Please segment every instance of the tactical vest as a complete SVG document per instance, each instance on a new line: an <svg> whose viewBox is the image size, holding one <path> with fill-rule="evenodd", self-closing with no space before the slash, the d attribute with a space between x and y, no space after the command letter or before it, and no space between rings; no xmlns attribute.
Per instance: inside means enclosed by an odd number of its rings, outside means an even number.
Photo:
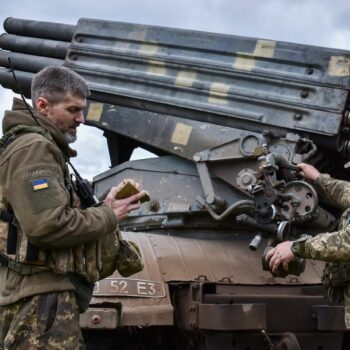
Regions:
<svg viewBox="0 0 350 350"><path fill-rule="evenodd" d="M50 270L57 274L66 274L70 272L77 273L90 282L94 282L111 274L116 269L115 262L119 247L119 241L116 233L109 234L100 241L85 244L73 248L55 249L44 250L34 246L23 232L15 216L13 216L10 223L0 219L0 252L7 255L11 262L13 269L17 272L24 275ZM57 147L48 131L40 127L19 125L7 132L0 141L0 154L18 136L28 133L39 133L46 138ZM71 179L66 161L61 151L62 156L61 165L64 176L64 182L66 188L70 194L72 208L80 208L80 201L74 189L74 185ZM2 199L0 205L1 212L7 213L11 214L11 206L8 202L1 186L0 187L0 195Z"/></svg>

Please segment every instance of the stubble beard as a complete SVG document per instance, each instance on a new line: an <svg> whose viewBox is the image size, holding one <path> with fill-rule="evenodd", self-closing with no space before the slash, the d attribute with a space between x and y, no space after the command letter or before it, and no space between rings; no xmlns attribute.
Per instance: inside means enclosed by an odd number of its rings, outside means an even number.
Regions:
<svg viewBox="0 0 350 350"><path fill-rule="evenodd" d="M72 143L73 143L77 140L77 136L75 135L73 135L67 131L67 132L64 133L64 136L66 140L69 144Z"/></svg>

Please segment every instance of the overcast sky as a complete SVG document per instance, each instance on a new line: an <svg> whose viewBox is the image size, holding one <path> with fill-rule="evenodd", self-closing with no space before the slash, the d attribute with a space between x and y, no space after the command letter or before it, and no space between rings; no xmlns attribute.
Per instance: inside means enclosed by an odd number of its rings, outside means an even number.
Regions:
<svg viewBox="0 0 350 350"><path fill-rule="evenodd" d="M350 50L350 0L344 0L167 0L100 0L96 1L78 0L0 0L0 20L1 24L8 17L13 17L36 20L75 24L81 17L129 22L199 30L300 43L344 49ZM81 127L78 136L78 140L74 147L78 150L79 156L75 162L78 169L87 176L91 177L109 168L109 160L104 139L101 132L93 128ZM11 108L12 91L4 89L0 86L0 119L4 110Z"/></svg>

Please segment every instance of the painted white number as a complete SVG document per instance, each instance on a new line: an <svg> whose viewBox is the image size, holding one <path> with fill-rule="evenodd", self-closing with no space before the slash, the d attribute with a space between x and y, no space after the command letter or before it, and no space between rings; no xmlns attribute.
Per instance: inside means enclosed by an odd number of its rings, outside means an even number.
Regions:
<svg viewBox="0 0 350 350"><path fill-rule="evenodd" d="M128 294L129 293L127 289L128 285L126 281L122 280L121 282L120 280L120 293L124 294Z"/></svg>
<svg viewBox="0 0 350 350"><path fill-rule="evenodd" d="M165 295L164 290L159 290L162 286L159 282L155 282L144 280L136 280L132 279L128 280L120 279L113 279L111 278L95 283L94 294L104 295L108 296L109 295L139 296L140 297L164 297Z"/></svg>
<svg viewBox="0 0 350 350"><path fill-rule="evenodd" d="M147 286L146 282L144 282L138 281L137 284L137 293L143 295L147 295Z"/></svg>
<svg viewBox="0 0 350 350"><path fill-rule="evenodd" d="M149 286L149 295L150 295L152 296L156 294L155 283L150 282L149 284L148 282Z"/></svg>
<svg viewBox="0 0 350 350"><path fill-rule="evenodd" d="M152 296L156 294L155 285L154 283L150 282L146 282L138 281L137 284L137 293L140 295L148 295Z"/></svg>
<svg viewBox="0 0 350 350"><path fill-rule="evenodd" d="M114 280L110 282L111 284L111 293L118 294L126 294L130 293L127 291L127 282L122 280L123 281Z"/></svg>

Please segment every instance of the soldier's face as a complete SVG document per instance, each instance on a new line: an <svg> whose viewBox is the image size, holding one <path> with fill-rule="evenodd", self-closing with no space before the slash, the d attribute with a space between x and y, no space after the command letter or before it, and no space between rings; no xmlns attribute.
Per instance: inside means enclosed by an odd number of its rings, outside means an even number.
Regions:
<svg viewBox="0 0 350 350"><path fill-rule="evenodd" d="M37 101L37 108L38 112L42 114L48 118L53 124L55 124L64 135L69 143L76 141L77 135L77 127L82 123L84 123L83 110L86 105L86 100L83 98L69 93L59 102L54 104L49 102L45 99L43 99L45 103L40 103L40 97ZM39 103L39 109L38 106L38 101Z"/></svg>

